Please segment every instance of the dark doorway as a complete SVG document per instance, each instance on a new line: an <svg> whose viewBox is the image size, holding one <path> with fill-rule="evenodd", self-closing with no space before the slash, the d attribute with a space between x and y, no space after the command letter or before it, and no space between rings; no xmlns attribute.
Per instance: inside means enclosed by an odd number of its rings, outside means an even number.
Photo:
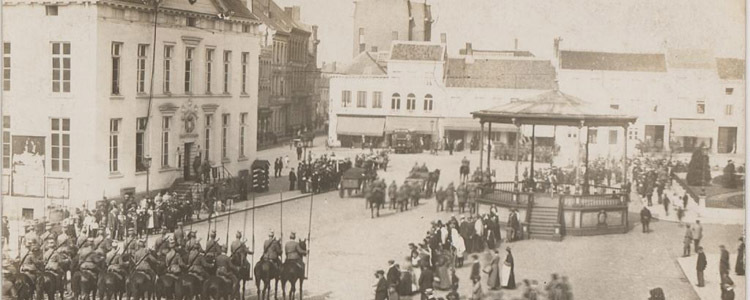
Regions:
<svg viewBox="0 0 750 300"><path fill-rule="evenodd" d="M719 127L718 138L718 153L736 153L737 133L737 127Z"/></svg>
<svg viewBox="0 0 750 300"><path fill-rule="evenodd" d="M185 143L184 145L183 162L183 179L187 181L192 179L191 172L190 173L191 167L191 152L193 144L192 142L190 143Z"/></svg>

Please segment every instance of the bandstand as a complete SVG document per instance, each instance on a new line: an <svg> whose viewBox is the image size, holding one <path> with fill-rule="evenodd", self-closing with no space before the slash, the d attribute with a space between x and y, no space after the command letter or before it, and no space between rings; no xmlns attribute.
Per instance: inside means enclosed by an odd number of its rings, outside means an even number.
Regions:
<svg viewBox="0 0 750 300"><path fill-rule="evenodd" d="M536 96L516 101L488 109L473 112L472 116L480 120L482 140L492 135L492 124L511 124L515 126L516 133L515 144L515 172L513 181L499 182L486 182L481 185L482 194L477 199L478 204L495 206L502 223L506 223L511 209L517 209L522 226L524 238L559 240L565 235L595 235L627 232L629 227L628 216L629 187L624 184L627 180L627 127L636 121L636 117L621 115L610 107L588 102L555 89ZM534 182L535 125L567 126L578 128L576 153L574 166L575 178L572 184L558 184L554 189L546 182ZM589 159L588 146L589 142L588 129L594 127L623 127L623 137L622 181L611 186L593 186L588 179L587 170ZM519 151L522 125L532 126L530 170L530 179L519 181ZM480 150L480 169L489 171L491 167L491 142ZM488 147L487 156L484 160L484 152ZM485 135L485 123L487 127L487 135ZM585 135L585 141L580 141Z"/></svg>

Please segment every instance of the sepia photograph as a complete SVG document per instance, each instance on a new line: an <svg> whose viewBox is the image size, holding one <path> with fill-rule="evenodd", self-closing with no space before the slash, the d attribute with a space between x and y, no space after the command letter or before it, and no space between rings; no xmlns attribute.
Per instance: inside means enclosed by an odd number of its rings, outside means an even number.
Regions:
<svg viewBox="0 0 750 300"><path fill-rule="evenodd" d="M725 300L746 299L746 99L747 3L743 0L621 1L591 0L0 0L0 126L2 130L0 197L2 268L2 300Z"/></svg>

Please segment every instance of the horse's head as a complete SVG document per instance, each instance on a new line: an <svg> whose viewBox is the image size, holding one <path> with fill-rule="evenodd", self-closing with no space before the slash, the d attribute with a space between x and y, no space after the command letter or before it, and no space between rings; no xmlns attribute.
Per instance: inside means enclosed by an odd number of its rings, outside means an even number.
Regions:
<svg viewBox="0 0 750 300"><path fill-rule="evenodd" d="M300 248L304 249L302 250L307 250L307 239L302 238L300 239L299 240L299 244Z"/></svg>

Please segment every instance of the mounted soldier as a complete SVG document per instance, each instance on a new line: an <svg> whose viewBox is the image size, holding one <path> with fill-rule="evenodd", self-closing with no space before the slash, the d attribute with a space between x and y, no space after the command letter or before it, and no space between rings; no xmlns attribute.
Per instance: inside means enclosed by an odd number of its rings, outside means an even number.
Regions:
<svg viewBox="0 0 750 300"><path fill-rule="evenodd" d="M245 245L246 239L242 239L242 233L238 231L236 234L236 239L232 243L230 249L230 257L235 265L240 268L245 267L249 268L249 262L246 257L254 253L252 251L248 250L246 244Z"/></svg>
<svg viewBox="0 0 750 300"><path fill-rule="evenodd" d="M79 269L82 271L90 271L95 274L98 274L100 270L100 263L101 259L100 252L95 251L93 243L93 238L88 238L84 244L83 248L80 249L78 255Z"/></svg>
<svg viewBox="0 0 750 300"><path fill-rule="evenodd" d="M151 250L146 247L146 239L141 239L137 241L137 250L133 254L133 258L135 262L134 269L135 267L135 271L139 271L149 276L149 280L152 281L156 278L156 274L151 266L157 262L151 254Z"/></svg>
<svg viewBox="0 0 750 300"><path fill-rule="evenodd" d="M206 243L206 248L205 252L207 255L210 254L219 255L217 254L221 251L221 247L219 247L218 241L216 237L216 230L212 230L209 235L209 237Z"/></svg>
<svg viewBox="0 0 750 300"><path fill-rule="evenodd" d="M128 235L127 239L125 241L125 245L123 248L124 253L128 253L133 254L138 250L138 239L136 236L135 230L133 228L129 228L127 231Z"/></svg>
<svg viewBox="0 0 750 300"><path fill-rule="evenodd" d="M166 230L162 230L160 236L156 238L154 245L154 249L159 257L163 257L169 250L169 238Z"/></svg>
<svg viewBox="0 0 750 300"><path fill-rule="evenodd" d="M119 244L115 242L106 256L105 262L107 266L107 271L116 274L120 280L124 281L128 266L127 267L128 262L124 259L123 255L119 254Z"/></svg>
<svg viewBox="0 0 750 300"><path fill-rule="evenodd" d="M197 246L202 252L202 247L199 242L200 241L196 236L197 230L193 230L188 233L187 238L188 238L184 245L184 248L188 250L192 249Z"/></svg>
<svg viewBox="0 0 750 300"><path fill-rule="evenodd" d="M49 271L55 274L59 279L63 279L64 272L60 264L63 263L64 257L58 252L59 248L54 237L52 236L48 236L45 245L45 251L43 255L44 267L44 271Z"/></svg>
<svg viewBox="0 0 750 300"><path fill-rule="evenodd" d="M282 253L281 252L282 250L280 244L280 240L274 237L274 233L272 230L269 234L269 239L264 242L264 250L263 254L262 259L272 262L276 265L277 269L281 269L281 262L280 258Z"/></svg>
<svg viewBox="0 0 750 300"><path fill-rule="evenodd" d="M50 223L46 223L45 226L45 231L39 236L39 240L40 242L47 243L46 241L50 238L57 239L57 235L52 229L52 224Z"/></svg>
<svg viewBox="0 0 750 300"><path fill-rule="evenodd" d="M297 264L304 273L305 265L301 258L307 254L307 250L303 249L300 245L299 241L296 240L296 235L294 231L290 235L290 239L285 245L284 250L286 254L286 262L293 262Z"/></svg>
<svg viewBox="0 0 750 300"><path fill-rule="evenodd" d="M40 270L44 268L43 254L40 247L37 245L33 245L21 260L19 269L21 273L26 274L30 278L32 282L35 282Z"/></svg>
<svg viewBox="0 0 750 300"><path fill-rule="evenodd" d="M221 277L230 282L233 291L232 296L238 292L238 280L237 275L239 271L237 267L232 264L230 257L225 254L227 249L227 246L220 246L222 251L218 255L215 262L217 269L217 276Z"/></svg>
<svg viewBox="0 0 750 300"><path fill-rule="evenodd" d="M27 249L27 250L31 250L35 246L39 246L39 237L37 233L35 228L33 226L29 225L26 229L26 233L24 237L24 244Z"/></svg>
<svg viewBox="0 0 750 300"><path fill-rule="evenodd" d="M177 245L175 239L169 239L167 248L168 250L165 256L165 266L167 270L167 273L178 277L182 271L182 266L186 264L184 263L181 255L177 251Z"/></svg>
<svg viewBox="0 0 750 300"><path fill-rule="evenodd" d="M184 268L190 273L198 277L200 281L205 280L207 276L206 267L208 266L206 261L205 256L201 250L199 244L195 243L197 244L193 244L188 254L187 263ZM221 251L221 245L214 246L219 248Z"/></svg>

